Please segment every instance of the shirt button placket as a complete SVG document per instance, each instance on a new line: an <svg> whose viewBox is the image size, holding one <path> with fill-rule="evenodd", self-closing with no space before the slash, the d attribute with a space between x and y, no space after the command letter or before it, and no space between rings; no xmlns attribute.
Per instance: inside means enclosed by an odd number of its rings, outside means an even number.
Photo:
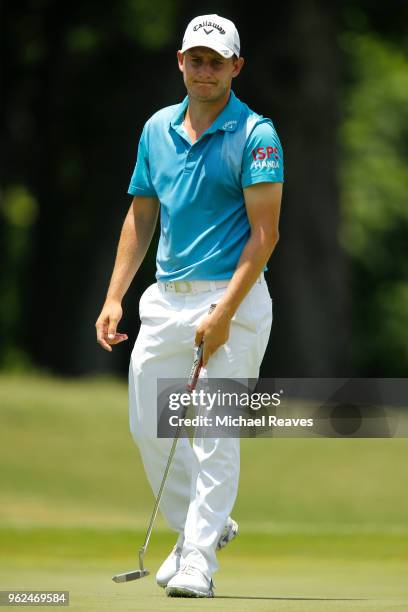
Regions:
<svg viewBox="0 0 408 612"><path fill-rule="evenodd" d="M194 151L192 146L187 154L184 172L187 173L191 173L193 169L194 165Z"/></svg>

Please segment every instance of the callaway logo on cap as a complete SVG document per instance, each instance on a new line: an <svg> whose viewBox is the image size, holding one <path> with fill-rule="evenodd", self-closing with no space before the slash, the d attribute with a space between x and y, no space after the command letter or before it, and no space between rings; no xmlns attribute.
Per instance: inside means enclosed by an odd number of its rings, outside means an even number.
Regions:
<svg viewBox="0 0 408 612"><path fill-rule="evenodd" d="M181 51L184 52L191 48L201 46L210 48L227 58L231 57L235 54L238 58L240 54L240 41L238 32L233 22L215 14L195 17L188 25L184 36Z"/></svg>

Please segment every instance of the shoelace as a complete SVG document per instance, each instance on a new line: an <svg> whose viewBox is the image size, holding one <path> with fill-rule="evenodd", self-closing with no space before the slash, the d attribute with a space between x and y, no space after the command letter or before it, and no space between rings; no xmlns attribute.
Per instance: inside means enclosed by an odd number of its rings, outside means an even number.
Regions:
<svg viewBox="0 0 408 612"><path fill-rule="evenodd" d="M195 567L190 565L186 565L179 571L182 573L189 575L203 575L202 572Z"/></svg>

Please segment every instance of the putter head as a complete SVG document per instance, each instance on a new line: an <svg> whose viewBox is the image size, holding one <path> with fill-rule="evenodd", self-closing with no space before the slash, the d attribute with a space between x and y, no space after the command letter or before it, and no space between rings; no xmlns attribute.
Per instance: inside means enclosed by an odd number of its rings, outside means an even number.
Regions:
<svg viewBox="0 0 408 612"><path fill-rule="evenodd" d="M142 570L140 569L132 571L128 572L127 572L113 576L112 580L117 583L121 583L134 580L145 577L146 576L150 574L149 570L145 569Z"/></svg>

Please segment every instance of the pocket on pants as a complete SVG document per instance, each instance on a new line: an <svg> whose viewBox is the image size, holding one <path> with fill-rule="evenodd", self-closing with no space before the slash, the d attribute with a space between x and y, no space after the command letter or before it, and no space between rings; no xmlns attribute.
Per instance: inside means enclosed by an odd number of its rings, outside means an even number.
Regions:
<svg viewBox="0 0 408 612"><path fill-rule="evenodd" d="M252 315L256 322L257 332L271 327L273 316L273 304L266 283L254 285L249 294L250 310L251 308Z"/></svg>
<svg viewBox="0 0 408 612"><path fill-rule="evenodd" d="M145 308L146 302L148 302L149 297L153 290L156 286L156 283L152 283L154 284L149 285L142 294L139 301L139 317L141 321L142 319L144 311L145 313Z"/></svg>
<svg viewBox="0 0 408 612"><path fill-rule="evenodd" d="M261 363L263 359L269 340L273 317L273 304L266 283L257 286L257 289L250 295L252 308L257 321L257 346L259 363Z"/></svg>
<svg viewBox="0 0 408 612"><path fill-rule="evenodd" d="M247 328L255 333L261 332L265 329L270 329L272 321L272 301L270 297L267 285L263 284L255 284L251 289L240 305L233 319L237 323Z"/></svg>

